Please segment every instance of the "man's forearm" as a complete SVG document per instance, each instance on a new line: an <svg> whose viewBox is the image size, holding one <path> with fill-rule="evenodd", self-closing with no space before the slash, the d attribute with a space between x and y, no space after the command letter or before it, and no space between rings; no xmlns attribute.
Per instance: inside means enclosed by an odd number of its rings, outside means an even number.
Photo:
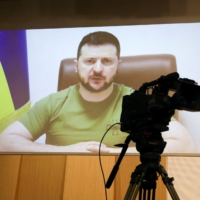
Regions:
<svg viewBox="0 0 200 200"><path fill-rule="evenodd" d="M67 149L65 147L57 146L42 144L38 144L33 142L33 137L29 131L23 124L18 121L15 121L2 132L2 134L0 134L0 151L3 152L60 152L67 151Z"/></svg>
<svg viewBox="0 0 200 200"><path fill-rule="evenodd" d="M186 128L177 121L171 121L169 125L169 131L166 131L162 133L162 135L167 144L164 150L164 153L198 153L197 148L195 143L189 132L186 129Z"/></svg>
<svg viewBox="0 0 200 200"><path fill-rule="evenodd" d="M35 143L21 136L17 135L12 135L0 135L0 151L3 152L63 152L65 148L66 147L41 144Z"/></svg>
<svg viewBox="0 0 200 200"><path fill-rule="evenodd" d="M167 144L164 150L164 153L198 153L198 151L194 143L188 143L187 141L172 139L168 139L167 141L166 139Z"/></svg>

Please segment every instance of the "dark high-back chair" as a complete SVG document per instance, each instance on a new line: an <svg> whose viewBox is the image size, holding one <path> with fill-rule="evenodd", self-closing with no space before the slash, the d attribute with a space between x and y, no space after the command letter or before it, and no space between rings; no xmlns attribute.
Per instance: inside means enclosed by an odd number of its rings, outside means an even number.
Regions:
<svg viewBox="0 0 200 200"><path fill-rule="evenodd" d="M166 75L170 73L178 71L177 70L176 61L175 56L168 54L159 54L155 55L149 55L131 56L121 57L122 62L121 63L115 82L124 84L125 85L133 88L134 89L138 89L143 83L152 81L153 80L157 79L162 75ZM76 72L75 74L75 69L74 58L70 58L68 59L64 59L61 61L59 73L58 84L58 91L59 91L68 87L71 85L77 84L79 82Z"/></svg>

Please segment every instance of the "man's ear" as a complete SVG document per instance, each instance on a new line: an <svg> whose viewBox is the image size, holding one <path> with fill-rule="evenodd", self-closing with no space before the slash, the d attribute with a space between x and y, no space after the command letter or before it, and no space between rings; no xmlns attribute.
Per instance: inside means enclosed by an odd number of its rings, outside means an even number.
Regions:
<svg viewBox="0 0 200 200"><path fill-rule="evenodd" d="M117 69L118 71L121 65L122 61L123 60L119 60L118 63L118 67Z"/></svg>
<svg viewBox="0 0 200 200"><path fill-rule="evenodd" d="M115 74L114 81L117 81L118 74L119 72L119 68L120 70L122 60L118 60L118 63L117 68Z"/></svg>
<svg viewBox="0 0 200 200"><path fill-rule="evenodd" d="M74 62L75 64L75 71L77 74L78 70L78 62L75 58Z"/></svg>

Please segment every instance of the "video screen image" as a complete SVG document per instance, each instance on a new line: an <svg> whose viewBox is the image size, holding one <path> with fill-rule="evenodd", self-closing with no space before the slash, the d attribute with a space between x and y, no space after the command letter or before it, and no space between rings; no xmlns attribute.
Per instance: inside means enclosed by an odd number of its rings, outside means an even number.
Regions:
<svg viewBox="0 0 200 200"><path fill-rule="evenodd" d="M160 61L165 66L171 65L175 66L180 78L187 78L199 83L200 45L199 35L200 31L200 23L184 23L180 24L170 24L119 26L66 28L54 29L41 29L0 31L0 81L1 85L0 94L0 133L5 134L19 134L20 130L24 130L22 134L31 144L29 148L17 145L11 148L1 144L0 152L45 152L60 152L84 154L98 153L101 139L102 153L120 153L122 148L114 145L123 144L129 135L136 137L135 126L130 133L121 131L121 124L112 125L120 122L122 107L122 100L124 95L130 95L139 88L134 88L134 81L139 80L141 84L158 79L157 75L167 75L168 70L160 73L157 67ZM200 116L198 111L177 110L169 122L169 130L161 131L161 135L166 143L165 148L159 146L162 141L157 138L157 132L153 133L156 137L152 139L159 142L158 146L148 147L153 150L160 148L159 152L170 154L199 153L200 149L200 137L198 132ZM103 44L97 44L85 43L81 48L77 58L78 47L84 36L96 32L105 32L110 33L116 37L120 44L120 56L116 46L107 42ZM59 89L59 77L60 67L61 62L70 64L69 77L63 79L66 85L66 89ZM138 153L138 148L143 151L142 143L137 147L137 143L131 139L126 153ZM135 75L127 69L136 67L140 70L140 62L150 67L141 75ZM144 130L141 138L151 138L143 125ZM127 79L124 74L118 83L117 72L128 74ZM146 120L146 116L138 117L137 123L142 123ZM18 123L10 129L6 128L15 121ZM151 58L156 59L155 54L159 59L155 62ZM151 74L156 74L153 80Z"/></svg>

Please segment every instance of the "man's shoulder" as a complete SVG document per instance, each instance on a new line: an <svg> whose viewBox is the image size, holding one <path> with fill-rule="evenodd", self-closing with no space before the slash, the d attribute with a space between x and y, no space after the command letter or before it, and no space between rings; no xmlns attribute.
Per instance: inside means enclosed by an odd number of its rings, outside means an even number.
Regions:
<svg viewBox="0 0 200 200"><path fill-rule="evenodd" d="M57 92L49 94L49 95L43 98L37 102L36 101L36 105L41 104L39 105L44 105L48 106L48 104L51 105L55 105L59 104L68 99L69 95L74 95L71 93L74 93L75 94L77 86L78 85L75 85L71 86L67 88Z"/></svg>
<svg viewBox="0 0 200 200"><path fill-rule="evenodd" d="M62 90L55 93L50 94L49 97L51 99L62 99L67 97L72 93L74 93L77 89L77 85L72 85L74 86L71 86L67 88Z"/></svg>
<svg viewBox="0 0 200 200"><path fill-rule="evenodd" d="M122 84L114 83L114 87L115 87L117 91L122 93L122 95L130 94L135 90L133 88L126 86Z"/></svg>

